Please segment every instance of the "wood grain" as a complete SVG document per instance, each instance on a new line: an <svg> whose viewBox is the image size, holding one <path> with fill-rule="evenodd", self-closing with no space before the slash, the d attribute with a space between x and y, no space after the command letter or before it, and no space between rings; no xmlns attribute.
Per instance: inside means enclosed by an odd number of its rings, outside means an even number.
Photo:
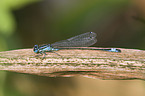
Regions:
<svg viewBox="0 0 145 96"><path fill-rule="evenodd" d="M34 74L36 75L54 77L67 77L74 76L78 75L88 77L100 79L124 80L135 79L145 80L145 51L141 50L132 49L128 49L118 48L122 51L121 53L109 52L94 50L87 50L75 49L63 50L55 51L62 56L59 56L54 53L48 52L45 59L43 61L42 58L44 56L36 56L32 49L23 49L8 51L0 52L0 70L12 71L22 73ZM84 48L89 48L96 49L96 47L86 47Z"/></svg>

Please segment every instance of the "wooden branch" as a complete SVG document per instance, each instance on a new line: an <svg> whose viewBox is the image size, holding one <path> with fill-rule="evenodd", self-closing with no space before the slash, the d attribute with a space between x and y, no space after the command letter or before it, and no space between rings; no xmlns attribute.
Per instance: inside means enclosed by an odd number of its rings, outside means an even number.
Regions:
<svg viewBox="0 0 145 96"><path fill-rule="evenodd" d="M13 72L25 73L34 74L42 76L57 77L67 77L79 75L87 77L89 77L101 79L114 79L112 80L119 79L119 80L138 79L145 80L145 51L141 50L130 49L126 49L118 48L122 51L121 53L109 52L93 50L86 50L76 49L62 50L56 51L57 53L61 55L61 56L56 55L58 54L48 52L45 59L43 61L42 58L43 56L36 57L35 54L32 49L23 49L8 51L0 52L0 70L15 71ZM96 47L88 47L91 48L96 49Z"/></svg>

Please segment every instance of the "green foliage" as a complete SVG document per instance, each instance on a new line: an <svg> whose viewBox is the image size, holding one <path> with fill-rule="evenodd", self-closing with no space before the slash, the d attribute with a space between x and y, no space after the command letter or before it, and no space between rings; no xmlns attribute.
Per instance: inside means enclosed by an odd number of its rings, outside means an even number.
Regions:
<svg viewBox="0 0 145 96"><path fill-rule="evenodd" d="M0 33L7 35L9 35L13 33L16 27L16 23L11 11L15 9L18 9L24 6L34 2L38 1L40 0L0 0Z"/></svg>

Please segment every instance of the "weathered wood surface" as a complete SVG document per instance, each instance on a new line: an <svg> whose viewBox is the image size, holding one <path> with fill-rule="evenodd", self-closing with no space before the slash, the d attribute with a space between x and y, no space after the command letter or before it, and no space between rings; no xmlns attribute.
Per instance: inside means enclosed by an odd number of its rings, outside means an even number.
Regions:
<svg viewBox="0 0 145 96"><path fill-rule="evenodd" d="M122 53L109 52L93 50L81 50L77 49L73 50L74 49L64 50L60 50L56 52L62 56L58 56L57 54L53 53L47 53L46 57L43 61L42 58L43 56L36 57L35 54L32 49L23 49L8 51L0 52L0 70L12 71L22 73L34 74L36 75L54 77L67 77L74 76L78 75L88 77L102 79L113 79L111 80L120 79L118 80L138 79L145 80L145 51L141 50L131 49L125 49L119 48L117 49L121 49ZM88 48L93 48L95 49L97 47L90 47Z"/></svg>

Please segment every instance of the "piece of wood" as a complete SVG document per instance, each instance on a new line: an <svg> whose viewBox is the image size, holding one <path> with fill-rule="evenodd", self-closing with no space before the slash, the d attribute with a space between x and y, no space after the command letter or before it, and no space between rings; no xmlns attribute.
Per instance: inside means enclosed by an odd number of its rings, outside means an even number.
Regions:
<svg viewBox="0 0 145 96"><path fill-rule="evenodd" d="M110 79L114 80L118 79L121 80L138 79L145 80L145 51L141 50L131 49L125 49L119 48L122 52L120 53L110 52L95 50L88 50L74 49L54 51L61 55L61 57L54 53L48 52L47 53L46 57L43 61L42 58L41 54L39 57L33 52L33 49L23 49L8 51L0 52L0 70L12 71L22 73L34 74L36 75L54 77L67 77L79 75L87 77L102 79ZM96 47L86 47L84 48L89 48L96 49Z"/></svg>

